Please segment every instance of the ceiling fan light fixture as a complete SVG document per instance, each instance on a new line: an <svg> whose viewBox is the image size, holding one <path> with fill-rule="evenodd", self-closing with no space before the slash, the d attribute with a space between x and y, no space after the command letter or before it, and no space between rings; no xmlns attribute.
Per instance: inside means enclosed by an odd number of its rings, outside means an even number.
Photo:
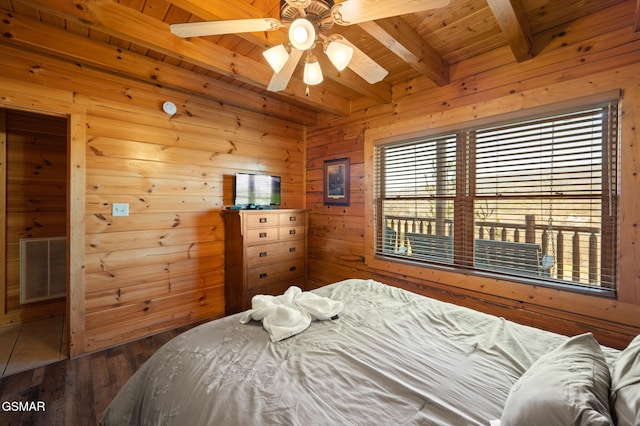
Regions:
<svg viewBox="0 0 640 426"><path fill-rule="evenodd" d="M263 55L273 70L277 73L283 68L289 57L289 54L284 46L285 45L280 44L270 48L263 52Z"/></svg>
<svg viewBox="0 0 640 426"><path fill-rule="evenodd" d="M290 42L294 48L304 51L310 48L314 45L317 36L315 27L308 19L302 18L298 18L292 22L289 28L289 33L288 31Z"/></svg>
<svg viewBox="0 0 640 426"><path fill-rule="evenodd" d="M315 85L320 84L323 80L323 76L322 71L320 65L315 57L312 57L305 62L303 78L304 83L308 85Z"/></svg>
<svg viewBox="0 0 640 426"><path fill-rule="evenodd" d="M344 70L350 62L354 52L353 48L337 41L330 41L327 45L325 51L326 54L332 63L338 71Z"/></svg>

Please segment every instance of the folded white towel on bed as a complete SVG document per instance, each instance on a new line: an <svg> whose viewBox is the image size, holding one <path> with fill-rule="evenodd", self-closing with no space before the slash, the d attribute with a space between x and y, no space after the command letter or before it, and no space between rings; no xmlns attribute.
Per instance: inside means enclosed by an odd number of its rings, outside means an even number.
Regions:
<svg viewBox="0 0 640 426"><path fill-rule="evenodd" d="M272 313L268 315L262 320L263 326L269 334L272 341L276 342L287 338L297 334L305 330L311 324L311 318L309 314L299 309L280 305Z"/></svg>
<svg viewBox="0 0 640 426"><path fill-rule="evenodd" d="M277 296L265 295L257 295L252 298L252 309L243 313L240 320L243 324L253 320L262 321L264 328L269 334L272 341L276 342L287 338L306 330L313 320L325 320L335 317L343 308L343 303L308 292L304 292L298 287L292 286L282 295Z"/></svg>
<svg viewBox="0 0 640 426"><path fill-rule="evenodd" d="M344 306L342 301L337 301L309 292L302 292L294 298L295 305L308 312L314 320L327 320L339 314L342 310Z"/></svg>

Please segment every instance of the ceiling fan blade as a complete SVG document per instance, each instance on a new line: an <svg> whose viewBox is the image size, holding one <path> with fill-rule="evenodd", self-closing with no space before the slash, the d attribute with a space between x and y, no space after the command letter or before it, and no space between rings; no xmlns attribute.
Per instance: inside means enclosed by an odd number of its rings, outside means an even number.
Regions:
<svg viewBox="0 0 640 426"><path fill-rule="evenodd" d="M190 37L229 34L252 32L273 31L281 27L281 22L273 18L253 18L251 19L227 20L184 23L174 24L170 24L170 31L177 36L185 38Z"/></svg>
<svg viewBox="0 0 640 426"><path fill-rule="evenodd" d="M267 89L274 92L284 90L287 86L291 77L297 66L302 56L303 52L297 49L292 48L287 61L283 67L279 72L274 74L271 79Z"/></svg>
<svg viewBox="0 0 640 426"><path fill-rule="evenodd" d="M337 4L333 7L331 12L336 24L343 25L349 25L374 20L412 13L443 7L448 5L450 0L407 0L403 1L375 0L348 0Z"/></svg>
<svg viewBox="0 0 640 426"><path fill-rule="evenodd" d="M339 41L353 48L353 55L347 67L349 68L370 84L374 84L383 80L389 72L353 44L343 37L339 37Z"/></svg>

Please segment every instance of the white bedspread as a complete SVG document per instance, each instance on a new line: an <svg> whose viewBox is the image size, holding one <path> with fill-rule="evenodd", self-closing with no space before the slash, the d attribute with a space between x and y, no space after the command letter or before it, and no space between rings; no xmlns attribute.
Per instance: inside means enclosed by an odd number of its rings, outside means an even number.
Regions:
<svg viewBox="0 0 640 426"><path fill-rule="evenodd" d="M513 323L500 318L434 300L369 280L349 280L315 290L316 294L344 302L344 309L337 320L314 322L302 333L280 342L272 342L260 323L240 324L239 314L201 325L179 336L161 348L130 380L107 409L102 421L106 425L382 425L489 425L490 420L499 419L510 388L522 373L540 356L564 341L566 337Z"/></svg>

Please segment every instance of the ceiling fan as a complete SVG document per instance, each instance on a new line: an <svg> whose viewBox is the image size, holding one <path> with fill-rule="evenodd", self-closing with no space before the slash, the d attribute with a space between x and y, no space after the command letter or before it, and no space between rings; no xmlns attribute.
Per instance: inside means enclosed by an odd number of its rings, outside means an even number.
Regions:
<svg viewBox="0 0 640 426"><path fill-rule="evenodd" d="M317 59L312 52L320 38L324 52L336 68L341 71L348 67L370 84L374 84L385 78L389 72L339 34L327 34L334 24L344 26L447 6L450 0L406 0L401 2L389 0L284 0L281 9L281 19L267 18L258 18L171 24L170 31L178 36L186 38L190 37L255 32L272 31L288 27L289 42L287 46L280 44L266 50L263 54L275 73L268 86L269 91L280 91L285 89L297 65L305 54L303 80L307 86L318 84L323 81L323 75Z"/></svg>

